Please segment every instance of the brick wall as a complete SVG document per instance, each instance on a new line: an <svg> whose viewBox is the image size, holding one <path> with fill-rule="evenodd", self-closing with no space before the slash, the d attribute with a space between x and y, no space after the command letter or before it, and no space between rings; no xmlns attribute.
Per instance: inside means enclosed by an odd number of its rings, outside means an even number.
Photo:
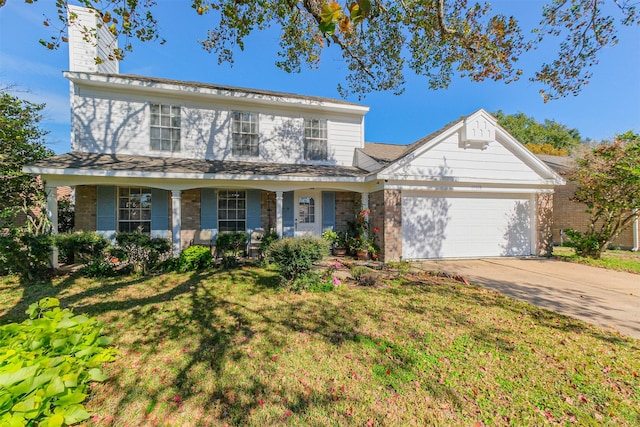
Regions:
<svg viewBox="0 0 640 427"><path fill-rule="evenodd" d="M261 226L265 231L269 231L271 229L276 229L276 192L262 191L261 194Z"/></svg>
<svg viewBox="0 0 640 427"><path fill-rule="evenodd" d="M379 229L378 240L381 249L380 254L380 260L387 262L400 260L402 255L402 199L400 190L383 190L369 194L370 219L372 227L376 227Z"/></svg>
<svg viewBox="0 0 640 427"><path fill-rule="evenodd" d="M96 226L97 193L97 187L93 185L83 185L75 187L75 230L82 231L96 231Z"/></svg>
<svg viewBox="0 0 640 427"><path fill-rule="evenodd" d="M335 192L336 226L336 231L344 231L348 230L348 222L354 221L357 214L361 209L362 203L361 194L356 192Z"/></svg>
<svg viewBox="0 0 640 427"><path fill-rule="evenodd" d="M181 196L181 247L184 248L188 246L193 240L196 243L200 243L196 237L196 233L200 231L201 225L201 193L200 189L192 189L182 191ZM169 202L170 217L169 222L169 226L171 229L171 199Z"/></svg>
<svg viewBox="0 0 640 427"><path fill-rule="evenodd" d="M536 195L536 220L537 242L536 254L540 256L551 256L553 245L553 221L554 199L553 194L547 193L540 193Z"/></svg>
<svg viewBox="0 0 640 427"><path fill-rule="evenodd" d="M565 177L568 183L564 186L559 186L555 187L554 199L553 226L552 230L553 234L553 241L556 245L560 244L564 240L561 236L561 230L566 229L573 229L581 231L585 231L590 223L590 218L589 214L585 212L586 205L570 200L574 194L576 185ZM614 247L620 247L624 249L629 249L633 247L633 225L621 234L613 243Z"/></svg>

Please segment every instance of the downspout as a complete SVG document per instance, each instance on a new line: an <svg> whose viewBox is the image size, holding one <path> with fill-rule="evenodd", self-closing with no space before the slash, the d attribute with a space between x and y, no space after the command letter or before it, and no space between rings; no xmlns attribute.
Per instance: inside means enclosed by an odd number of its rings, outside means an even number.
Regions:
<svg viewBox="0 0 640 427"><path fill-rule="evenodd" d="M639 236L638 228L639 228L640 217L638 209L636 208L634 212L636 216L634 221L633 230L633 239L634 245L632 249L632 251L636 252L640 249Z"/></svg>

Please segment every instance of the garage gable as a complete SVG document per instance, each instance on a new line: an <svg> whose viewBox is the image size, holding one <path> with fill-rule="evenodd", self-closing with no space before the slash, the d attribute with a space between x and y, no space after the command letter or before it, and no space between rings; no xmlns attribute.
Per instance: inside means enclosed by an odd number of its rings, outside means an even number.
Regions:
<svg viewBox="0 0 640 427"><path fill-rule="evenodd" d="M467 183L472 183L541 185L550 186L563 184L562 178L549 168L506 131L498 125L496 119L484 110L480 110L452 124L442 130L415 143L398 159L381 170L376 174L378 178L405 181L437 181Z"/></svg>

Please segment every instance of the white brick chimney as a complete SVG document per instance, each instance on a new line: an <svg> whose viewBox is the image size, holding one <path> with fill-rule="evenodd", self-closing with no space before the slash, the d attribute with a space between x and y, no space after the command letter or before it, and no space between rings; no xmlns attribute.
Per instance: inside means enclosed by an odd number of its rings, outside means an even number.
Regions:
<svg viewBox="0 0 640 427"><path fill-rule="evenodd" d="M70 22L68 30L69 34L69 71L82 72L115 74L119 73L119 60L109 60L109 56L117 46L117 40L104 24L100 29L97 24L101 22L94 10L69 4L68 9L68 15L70 18L72 13L78 16ZM90 36L88 41L84 39L84 34L96 34L95 38ZM96 57L102 58L102 63L96 64Z"/></svg>

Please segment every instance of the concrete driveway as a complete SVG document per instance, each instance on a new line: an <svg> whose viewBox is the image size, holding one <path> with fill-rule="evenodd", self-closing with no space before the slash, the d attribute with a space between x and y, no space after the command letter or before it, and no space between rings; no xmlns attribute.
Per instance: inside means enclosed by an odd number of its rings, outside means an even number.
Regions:
<svg viewBox="0 0 640 427"><path fill-rule="evenodd" d="M547 259L522 259L505 258L500 259L424 261L418 267L430 271L441 271L466 277L470 282L552 311L620 332L635 338L640 338L640 275L611 271L599 268Z"/></svg>

